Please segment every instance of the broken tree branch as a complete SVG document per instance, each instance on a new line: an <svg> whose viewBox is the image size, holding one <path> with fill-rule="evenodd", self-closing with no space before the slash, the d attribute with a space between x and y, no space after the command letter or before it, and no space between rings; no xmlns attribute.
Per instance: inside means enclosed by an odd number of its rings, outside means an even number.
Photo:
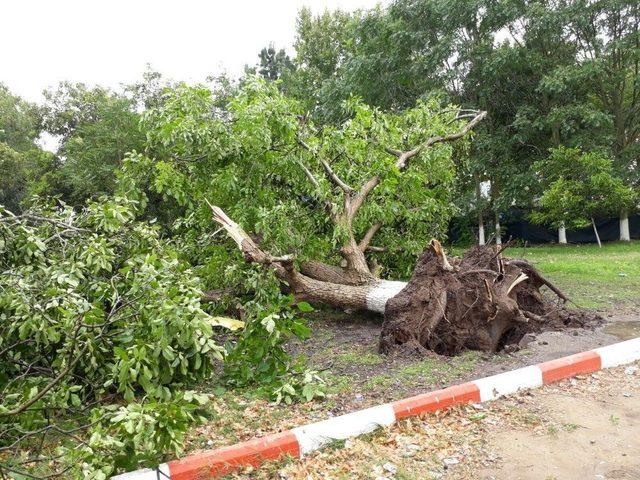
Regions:
<svg viewBox="0 0 640 480"><path fill-rule="evenodd" d="M214 221L221 225L238 246L243 254L246 261L252 263L257 263L274 267L277 275L285 280L287 273L293 269L293 257L289 255L281 256L273 256L259 248L257 244L252 239L238 224L228 217L224 211L218 207L213 205L206 199L204 199L212 210Z"/></svg>
<svg viewBox="0 0 640 480"><path fill-rule="evenodd" d="M568 297L558 288L539 273L535 267L534 267L526 261L522 260L509 260L507 264L517 266L533 280L541 284L547 286L551 290L561 299L565 302L570 301Z"/></svg>
<svg viewBox="0 0 640 480"><path fill-rule="evenodd" d="M398 158L395 166L400 170L406 168L410 159L421 153L424 149L439 143L451 142L459 139L468 133L483 119L484 119L487 113L486 111L478 111L471 121L466 123L461 129L454 133L442 136L435 136L428 139L421 144L408 151L402 152L395 151L395 154Z"/></svg>

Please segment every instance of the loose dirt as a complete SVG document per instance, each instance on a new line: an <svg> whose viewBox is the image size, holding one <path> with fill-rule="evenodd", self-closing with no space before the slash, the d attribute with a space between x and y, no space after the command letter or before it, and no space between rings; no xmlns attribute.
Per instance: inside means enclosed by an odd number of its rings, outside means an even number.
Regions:
<svg viewBox="0 0 640 480"><path fill-rule="evenodd" d="M501 466L481 472L488 478L520 480L557 478L562 479L605 479L640 478L640 436L637 429L640 425L640 389L637 385L627 385L623 395L619 389L624 386L615 384L595 388L585 396L560 389L554 389L557 393L544 392L537 396L536 404L545 412L549 420L563 427L556 432L548 435L539 435L526 431L500 431L494 434L490 440L501 460Z"/></svg>

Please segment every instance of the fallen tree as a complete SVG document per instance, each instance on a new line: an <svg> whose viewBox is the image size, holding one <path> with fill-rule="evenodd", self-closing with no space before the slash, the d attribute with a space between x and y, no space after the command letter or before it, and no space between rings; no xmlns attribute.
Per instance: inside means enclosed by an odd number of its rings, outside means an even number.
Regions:
<svg viewBox="0 0 640 480"><path fill-rule="evenodd" d="M399 298L412 284L380 279L382 267L386 277L407 277L429 237L443 234L453 212L454 180L453 144L466 137L485 118L486 112L441 106L437 101L418 102L415 107L401 112L383 112L354 99L345 105L349 118L339 125L314 126L294 100L285 97L272 85L256 79L248 81L220 114L209 91L181 87L160 107L144 117L149 136L166 156L161 161L132 156L126 165L139 170L159 194L170 195L187 210L184 222L192 229L198 223L208 230L200 235L190 232L191 250L195 263L207 262L219 276L210 283L220 289L207 295L207 299L219 298L221 287L235 287L227 282L226 270L234 255L209 234L209 219L204 218L203 199L210 199L214 219L233 238L248 262L259 264L271 269L284 288L298 299L350 310L367 310L387 314L382 347L410 344L452 353L461 348L498 349L510 328L506 324L482 340L440 346L422 325L407 326L404 330L389 312L389 300ZM478 287L492 292L484 307L486 319L503 318L503 310L514 314L511 322L541 314L539 308L515 310L509 299L515 293L513 281L523 282L522 274L527 275L528 285L535 285L542 277L533 275L530 266L510 264L507 272L476 274L466 272L463 264L448 260L438 242L432 242L431 250L446 273L420 301L433 311L426 329L443 329L435 307L440 301L446 321L456 320L453 304L475 298ZM459 311L462 324L483 314L472 312ZM259 282L253 277L244 284L245 290L260 291ZM216 261L209 262L205 257L208 246ZM239 224L253 225L251 236ZM454 291L455 281L461 284L460 291ZM486 337L486 333L474 331L475 336Z"/></svg>
<svg viewBox="0 0 640 480"><path fill-rule="evenodd" d="M477 247L470 250L461 258L448 258L440 243L434 239L418 260L413 276L409 282L393 281L370 278L357 283L351 270L315 262L302 264L299 270L295 268L293 256L275 257L263 251L245 231L219 208L211 205L214 220L222 226L238 245L246 260L273 268L278 278L283 281L298 300L318 302L346 309L367 310L385 314L380 341L380 352L389 353L397 348L418 352L429 350L442 354L452 355L466 349L497 351L508 345L516 344L528 333L537 333L544 330L558 330L570 327L586 327L597 323L602 319L593 312L567 309L562 305L569 300L559 289L546 279L531 265L523 260L502 258L503 247ZM558 302L551 301L539 291L544 285L558 297Z"/></svg>
<svg viewBox="0 0 640 480"><path fill-rule="evenodd" d="M398 284L379 281L382 267L386 276L407 277L428 236L444 232L454 211L455 179L454 142L460 150L467 144L461 141L485 118L485 112L443 105L434 99L416 103L415 107L398 112L385 112L353 99L344 105L346 120L338 125L314 125L298 102L281 94L275 85L250 77L231 100L219 99L206 89L182 87L169 93L166 102L146 114L143 122L149 141L149 151L160 152L160 159L132 153L125 162L125 169L133 191L145 201L145 193L161 194L166 201L153 204L167 218L180 218L179 228L189 232L184 241L192 262L211 264L210 285L219 289L238 285L227 285L224 271L231 259L211 233L209 216L203 205L206 198L240 224L249 226L264 255L251 248L255 261L272 265L281 272L281 281L290 264L284 254L295 254L296 272L286 274L297 289L337 307L364 308L371 288L398 290ZM371 309L383 310L384 305L371 293ZM341 289L322 289L324 283L346 286ZM222 215L217 220L235 229ZM212 292L206 299L216 299L221 292ZM236 290L246 291L255 287L244 285Z"/></svg>
<svg viewBox="0 0 640 480"><path fill-rule="evenodd" d="M246 261L271 267L297 299L318 302L345 309L367 310L385 314L380 345L381 352L389 352L399 346L419 351L427 349L440 353L454 354L464 349L496 351L508 344L517 342L527 333L573 326L582 326L598 318L592 315L572 313L544 298L539 289L546 285L563 303L569 299L524 260L503 259L500 246L497 251L487 247L473 249L460 259L449 260L439 242L434 239L419 259L411 281L406 282L377 279L375 262L367 262L365 254L371 248L371 241L382 225L379 221L372 224L359 242L354 235L353 220L370 193L380 182L380 176L373 176L356 191L339 178L324 159L319 159L328 179L343 192L344 205L338 214L333 203L324 199L332 222L345 228L347 240L340 250L344 265L336 266L317 261L305 261L296 269L293 255L274 256L262 250L256 242L218 207L211 205L214 220L222 226L240 248ZM485 112L475 112L471 121L458 132L442 137L434 137L407 152L385 148L388 153L397 157L396 168L400 171L406 168L410 159L434 144L453 141L464 136L485 116ZM308 168L301 164L310 182L317 186L318 181Z"/></svg>
<svg viewBox="0 0 640 480"><path fill-rule="evenodd" d="M371 245L372 239L383 226L382 222L374 221L360 239L356 239L354 224L356 216L370 195L382 181L381 175L373 175L357 189L350 186L334 171L327 160L318 155L317 160L320 164L325 177L342 196L342 206L338 207L332 197L317 192L332 223L344 233L345 241L339 251L344 265L336 266L317 261L302 262L299 269L295 268L293 256L274 256L262 250L252 238L220 208L209 204L213 214L213 219L223 227L239 247L247 261L264 265L273 269L279 279L286 283L297 299L318 302L345 309L363 309L383 313L388 300L405 287L406 283L379 279L377 275L377 264L373 261L367 262L366 252L385 250ZM486 112L466 110L456 112L454 120L458 121L470 118L460 129L452 133L430 137L411 149L404 151L385 146L385 152L396 159L393 168L399 172L406 171L411 160L435 145L455 141L465 136L485 117ZM309 182L316 188L321 184L309 167L299 162ZM298 137L298 143L305 151L313 153L313 149Z"/></svg>

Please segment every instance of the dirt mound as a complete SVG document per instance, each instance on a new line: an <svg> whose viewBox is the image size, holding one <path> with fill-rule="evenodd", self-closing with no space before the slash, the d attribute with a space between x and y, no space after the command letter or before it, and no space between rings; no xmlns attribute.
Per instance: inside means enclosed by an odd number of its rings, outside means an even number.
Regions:
<svg viewBox="0 0 640 480"><path fill-rule="evenodd" d="M448 259L438 242L434 240L419 258L411 279L406 288L387 302L380 344L380 352L387 353L398 349L422 352L433 351L439 354L453 355L467 349L497 352L508 345L518 344L525 334L551 330L592 327L604 322L597 313L586 310L567 309L563 304L568 300L564 294L541 275L534 267L524 260L504 258L501 251L495 247L477 247L470 250L460 259ZM552 300L542 295L540 290L545 285L558 297Z"/></svg>

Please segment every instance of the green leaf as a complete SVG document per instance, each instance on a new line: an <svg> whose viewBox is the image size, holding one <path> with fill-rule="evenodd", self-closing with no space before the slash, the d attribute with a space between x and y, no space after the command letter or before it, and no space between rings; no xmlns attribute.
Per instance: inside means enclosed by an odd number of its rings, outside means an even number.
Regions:
<svg viewBox="0 0 640 480"><path fill-rule="evenodd" d="M305 312L305 313L314 311L314 308L307 302L302 301L297 303L297 307L301 312Z"/></svg>

